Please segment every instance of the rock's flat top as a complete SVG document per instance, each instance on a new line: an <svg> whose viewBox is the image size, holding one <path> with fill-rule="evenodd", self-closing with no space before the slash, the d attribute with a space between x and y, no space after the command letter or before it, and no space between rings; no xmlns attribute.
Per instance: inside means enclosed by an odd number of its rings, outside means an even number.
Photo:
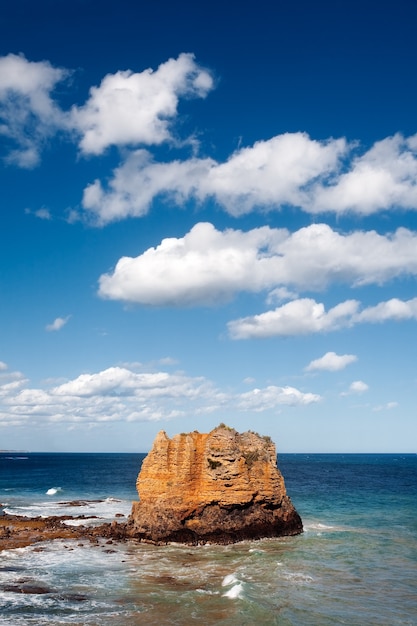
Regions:
<svg viewBox="0 0 417 626"><path fill-rule="evenodd" d="M192 543L207 541L225 543L244 539L296 534L302 531L302 523L286 493L284 480L277 467L275 446L270 439L250 432L241 433L222 425L208 433L195 432L177 435L170 439L163 430L158 433L152 449L144 461L137 482L140 502L134 503L129 523L130 534L139 538L156 542L177 541Z"/></svg>

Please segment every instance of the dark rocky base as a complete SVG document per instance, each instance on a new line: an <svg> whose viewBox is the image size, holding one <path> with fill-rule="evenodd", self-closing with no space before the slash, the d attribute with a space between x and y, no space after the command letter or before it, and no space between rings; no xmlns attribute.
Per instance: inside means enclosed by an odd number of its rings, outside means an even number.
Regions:
<svg viewBox="0 0 417 626"><path fill-rule="evenodd" d="M132 538L160 545L172 542L194 545L209 543L224 545L246 540L255 540L297 535L303 532L302 520L291 504L289 500L285 499L284 506L275 509L262 505L222 507L217 504L207 505L196 512L185 516L174 518L165 511L152 512L153 523L149 527L149 511L143 510L143 519L147 521L141 526L140 504L136 507L135 514L129 520L127 527L127 535Z"/></svg>
<svg viewBox="0 0 417 626"><path fill-rule="evenodd" d="M188 545L211 544L225 545L247 540L254 540L296 535L303 532L302 521L297 512L291 507L272 510L262 506L245 508L239 506L223 508L218 505L211 505L180 519L157 514L152 528L142 528L130 518L128 522L118 522L106 523L95 526L67 526L64 521L70 519L83 520L85 516L57 516L33 518L4 514L0 517L0 551L28 546L41 542L59 539L85 539L96 544L101 538L108 542L132 540L159 545L175 542Z"/></svg>
<svg viewBox="0 0 417 626"><path fill-rule="evenodd" d="M275 538L287 536L293 536L302 533L302 530L287 531L283 532L267 526L253 526L234 531L216 531L203 534L199 534L186 528L172 532L168 534L162 534L158 535L146 533L136 533L130 538L146 543L150 543L156 545L165 545L169 543L179 543L191 546L208 544L227 545L247 540L258 540L270 538Z"/></svg>

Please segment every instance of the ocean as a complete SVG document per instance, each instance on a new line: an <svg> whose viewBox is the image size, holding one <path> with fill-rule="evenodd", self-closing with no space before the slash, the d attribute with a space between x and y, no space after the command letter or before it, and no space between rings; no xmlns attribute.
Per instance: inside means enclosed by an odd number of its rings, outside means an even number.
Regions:
<svg viewBox="0 0 417 626"><path fill-rule="evenodd" d="M93 544L86 540L56 540L0 553L0 625L15 626L31 625L124 626L204 625L235 626L330 626L345 624L352 626L417 625L417 455L395 454L280 454L277 463L284 476L288 493L303 520L304 532L300 536L247 542L226 546L154 546L130 542L109 544L104 540ZM0 457L0 511L30 516L45 515L76 515L97 516L101 522L129 515L132 500L137 499L135 482L144 454L82 454L2 453ZM15 593L21 583L43 588L48 593ZM95 524L97 517L86 522Z"/></svg>

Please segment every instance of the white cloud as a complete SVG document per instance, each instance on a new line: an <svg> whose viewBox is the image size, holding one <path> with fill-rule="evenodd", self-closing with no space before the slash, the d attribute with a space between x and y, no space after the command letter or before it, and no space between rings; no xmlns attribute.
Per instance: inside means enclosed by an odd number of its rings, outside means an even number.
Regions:
<svg viewBox="0 0 417 626"><path fill-rule="evenodd" d="M417 297L406 302L395 299L380 303L376 306L368 307L360 311L360 302L353 300L347 300L326 311L324 304L309 298L305 298L292 301L275 309L258 315L242 318L229 322L228 326L231 339L267 338L265 337L300 335L334 331L346 327L351 327L356 324L417 319ZM328 362L337 362L335 358L326 356Z"/></svg>
<svg viewBox="0 0 417 626"><path fill-rule="evenodd" d="M25 384L26 380L17 378L17 379L4 382L1 382L0 387L0 398L8 397L12 394L14 394L21 389L21 387Z"/></svg>
<svg viewBox="0 0 417 626"><path fill-rule="evenodd" d="M10 54L0 58L0 93L2 97L9 94L9 92L26 96L31 104L33 111L43 116L47 115L54 111L54 107L49 98L49 92L54 88L56 83L62 79L68 73L61 69L53 68L48 61L36 62L32 62L27 60L24 55Z"/></svg>
<svg viewBox="0 0 417 626"><path fill-rule="evenodd" d="M23 168L30 168L36 166L39 161L41 148L45 140L65 125L64 114L54 102L51 97L51 93L58 82L62 81L68 74L66 70L55 68L47 61L35 62L28 61L23 55L10 54L0 58L0 134L6 137L11 147L7 160Z"/></svg>
<svg viewBox="0 0 417 626"><path fill-rule="evenodd" d="M245 232L230 229L220 232L211 223L198 223L184 237L165 239L155 248L150 248L138 257L122 257L112 272L101 275L99 282L99 293L102 297L134 303L156 305L199 305L225 301L240 292L256 292L267 291L277 295L284 292L274 291L282 287L300 289L319 290L333 283L347 283L354 286L375 283L380 284L395 277L417 274L417 233L402 228L392 234L380 235L374 231L359 231L344 235L332 230L327 224L315 224L292 233L284 229L258 228ZM322 318L323 312L317 311L317 315Z"/></svg>
<svg viewBox="0 0 417 626"><path fill-rule="evenodd" d="M6 363L2 361L0 361L0 371L4 371L8 369L8 367Z"/></svg>
<svg viewBox="0 0 417 626"><path fill-rule="evenodd" d="M286 205L294 206L311 213L352 212L365 215L388 209L417 209L417 135L406 138L399 134L376 143L362 155L355 156L358 149L354 144L350 145L343 139L313 140L305 132L282 134L237 150L223 164L209 158L201 159L195 157L182 161L175 160L165 163L154 162L150 154L144 151L128 156L125 162L115 170L106 190L98 179L84 190L83 206L98 225L132 216L144 216L157 196L166 196L173 202L180 204L192 198L200 202L212 198L230 214L237 216L259 209L276 210Z"/></svg>
<svg viewBox="0 0 417 626"><path fill-rule="evenodd" d="M38 218L44 220L51 220L52 216L50 212L46 207L42 207L42 208L36 210L32 210L28 208L25 209L25 214L29 215L33 215Z"/></svg>
<svg viewBox="0 0 417 626"><path fill-rule="evenodd" d="M179 364L178 360L172 357L167 356L167 357L160 358L158 362L162 365L170 366L177 365Z"/></svg>
<svg viewBox="0 0 417 626"><path fill-rule="evenodd" d="M283 301L288 300L293 300L299 298L298 293L290 290L285 287L277 287L268 293L266 300L267 304L272 304Z"/></svg>
<svg viewBox="0 0 417 626"><path fill-rule="evenodd" d="M383 210L417 209L417 135L405 137L399 133L385 138L364 151L357 143L348 144L345 138L316 140L301 132L282 134L238 149L223 162L195 157L181 161L155 162L148 152L141 150L129 155L115 171L106 186L98 179L84 189L83 208L97 226L132 216L144 216L156 196L166 196L178 204L190 199L202 202L213 199L230 214L237 216L256 210L276 210L287 204L315 214L324 212L370 214ZM52 95L58 83L68 77L70 71L52 66L49 61L30 62L22 55L9 54L0 58L0 133L6 140L7 160L21 167L31 168L38 164L42 147L58 131L65 130L72 141L78 142L83 154L100 155L110 146L135 147L157 145L168 141L178 146L185 143L176 141L173 124L177 117L180 98L205 97L215 86L210 72L199 65L192 54L183 53L164 62L155 70L149 69L139 72L127 70L106 75L99 85L91 87L87 101L66 111L62 110Z"/></svg>
<svg viewBox="0 0 417 626"><path fill-rule="evenodd" d="M306 133L286 133L265 141L259 141L250 147L242 148L232 155L227 162L211 168L206 179L202 181L197 193L200 198L212 196L233 215L238 216L252 211L255 207L276 208L282 205L303 206L306 201L307 186L318 178L325 177L337 167L340 159L347 149L346 142L342 139L319 142L311 139Z"/></svg>
<svg viewBox="0 0 417 626"><path fill-rule="evenodd" d="M69 320L71 316L70 315L64 318L60 317L59 317L55 319L52 323L47 325L46 328L47 331L58 331L62 329L67 323Z"/></svg>
<svg viewBox="0 0 417 626"><path fill-rule="evenodd" d="M202 159L194 157L184 161L175 160L165 163L154 162L149 152L141 150L131 153L122 165L115 169L106 189L98 180L85 188L82 205L98 226L131 216L141 217L147 213L156 196L167 196L170 201L180 204L193 197L200 202L213 198L230 213L236 216L250 212L254 207L275 208L284 204L303 206L307 200L305 187L320 177L324 177L335 168L346 147L345 140L332 140L320 142L311 139L304 133L286 133L241 149L231 155L227 162L220 164L209 158Z"/></svg>
<svg viewBox="0 0 417 626"><path fill-rule="evenodd" d="M399 405L399 403L395 401L391 401L383 405L379 405L374 407L372 410L375 412L390 410L397 408Z"/></svg>
<svg viewBox="0 0 417 626"><path fill-rule="evenodd" d="M355 317L355 322L383 322L389 320L399 321L404 320L417 320L417 298L411 299L407 301L403 301L396 298L393 298L388 301L379 303L375 306L366 308Z"/></svg>
<svg viewBox="0 0 417 626"><path fill-rule="evenodd" d="M320 370L329 371L339 371L343 369L348 365L356 361L357 361L357 356L350 354L338 355L334 352L328 352L320 358L311 361L309 365L304 369L307 371L316 371Z"/></svg>
<svg viewBox="0 0 417 626"><path fill-rule="evenodd" d="M4 380L0 379L0 424L22 424L30 420L32 424L50 422L94 424L111 421L134 421L167 420L180 416L189 417L221 411L257 411L275 410L286 406L307 405L320 401L320 396L290 387L280 387L270 386L264 389L254 389L245 393L224 392L204 377L190 377L181 372L169 373L162 371L135 372L125 367L111 367L102 371L90 374L84 374L66 382L46 388L30 388L26 379L19 373L11 373Z"/></svg>
<svg viewBox="0 0 417 626"><path fill-rule="evenodd" d="M173 382L178 380L164 372L152 373L135 373L125 368L117 367L112 367L98 373L92 374L84 374L73 380L67 383L64 383L53 389L52 394L62 396L91 396L100 395L104 396L116 393L119 395L128 394L136 394L141 390L145 389L148 393L152 390L153 395L161 393L167 394L169 385L171 387Z"/></svg>
<svg viewBox="0 0 417 626"><path fill-rule="evenodd" d="M193 54L183 54L176 59L170 59L159 66L157 70L148 69L142 72L122 71L105 76L99 87L90 88L90 97L83 107L73 107L72 114L73 125L82 135L80 146L84 154L100 154L110 145L134 145L143 144L147 145L158 144L172 139L171 123L177 114L177 110L179 97L205 97L213 87L213 80L209 72L201 68L195 61Z"/></svg>
<svg viewBox="0 0 417 626"><path fill-rule="evenodd" d="M129 70L106 75L100 85L91 88L88 100L83 106L74 105L70 111L63 111L52 97L56 85L70 74L67 70L54 67L47 61L33 62L20 55L10 54L0 58L0 132L8 141L8 161L21 167L32 168L39 163L41 150L45 142L60 130L65 130L73 141L79 140L81 151L85 154L100 154L110 145L123 146L152 145L175 140L172 125L177 115L179 98L205 97L215 84L211 74L196 63L193 55L182 53L175 59L169 59L154 71L150 68L137 74Z"/></svg>
<svg viewBox="0 0 417 626"><path fill-rule="evenodd" d="M182 239L171 238L163 240L157 248L150 248L142 255L136 258L124 257L119 260L113 273L102 275L100 279L100 296L146 304L166 305L170 304L183 305L207 304L228 299L238 290L257 290L262 286L267 286L268 280L264 284L262 263L257 262L258 250L263 246L267 246L269 241L283 236L280 231L272 232L268 227L253 230L248 233L230 230L220 234L210 223L199 223Z"/></svg>
<svg viewBox="0 0 417 626"><path fill-rule="evenodd" d="M0 407L0 421L23 421L28 419L44 421L96 423L104 421L125 421L170 419L175 416L191 413L206 403L214 404L223 402L223 397L206 379L188 377L182 374L169 374L165 372L136 373L126 368L113 367L94 374L83 374L72 380L54 387L48 390L27 388L21 389L22 381L17 380L13 389L10 385L0 387L0 395L3 387L3 403Z"/></svg>
<svg viewBox="0 0 417 626"><path fill-rule="evenodd" d="M34 211L34 215L40 219L46 220L50 220L51 218L52 217L50 212L50 210L44 207Z"/></svg>
<svg viewBox="0 0 417 626"><path fill-rule="evenodd" d="M349 388L349 392L347 393L356 394L361 394L369 390L369 386L364 382L359 380L360 381L356 381L352 382Z"/></svg>
<svg viewBox="0 0 417 626"><path fill-rule="evenodd" d="M348 300L332 308L326 312L324 305L308 298L304 298L290 302L273 310L257 315L243 318L229 322L228 326L230 335L232 339L264 338L278 336L303 335L334 330L349 325L352 318L359 306L359 302L355 300Z"/></svg>
<svg viewBox="0 0 417 626"><path fill-rule="evenodd" d="M353 159L347 172L335 177L334 183L327 185L317 184L312 191L310 202L306 206L306 210L319 213L326 211L340 213L349 211L364 215L372 214L378 211L400 207L407 209L417 209L417 135L405 139L400 133L376 143L364 154Z"/></svg>
<svg viewBox="0 0 417 626"><path fill-rule="evenodd" d="M289 405L289 406L306 405L320 401L321 397L319 395L311 393L304 393L297 389L289 386L283 387L269 386L263 389L256 388L248 392L242 393L237 406L244 411L249 411L262 412L268 410L275 409L279 407Z"/></svg>
<svg viewBox="0 0 417 626"><path fill-rule="evenodd" d="M83 194L82 205L86 212L87 220L98 226L130 217L140 217L147 213L154 198L162 193L178 204L182 203L191 195L195 187L214 162L210 159L190 159L186 161L173 161L169 163L153 163L150 153L142 148L132 152L121 166L115 169L106 190L98 179L86 187Z"/></svg>
<svg viewBox="0 0 417 626"><path fill-rule="evenodd" d="M1 401L8 401L8 399L14 397L19 391L28 381L23 376L20 372L9 372L0 375L0 423L1 421Z"/></svg>

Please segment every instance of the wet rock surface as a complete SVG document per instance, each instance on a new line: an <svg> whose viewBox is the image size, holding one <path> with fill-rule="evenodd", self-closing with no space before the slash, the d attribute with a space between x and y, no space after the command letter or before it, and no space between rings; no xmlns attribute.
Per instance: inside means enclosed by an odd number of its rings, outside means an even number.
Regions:
<svg viewBox="0 0 417 626"><path fill-rule="evenodd" d="M116 522L100 524L93 527L82 525L82 521L86 516L58 516L30 518L15 515L3 514L0 518L0 550L11 549L28 546L39 542L57 539L72 539L83 538L94 542L101 538L105 538L117 540L124 540L126 536L126 524ZM80 520L80 525L74 526L69 526L63 523L67 520Z"/></svg>

